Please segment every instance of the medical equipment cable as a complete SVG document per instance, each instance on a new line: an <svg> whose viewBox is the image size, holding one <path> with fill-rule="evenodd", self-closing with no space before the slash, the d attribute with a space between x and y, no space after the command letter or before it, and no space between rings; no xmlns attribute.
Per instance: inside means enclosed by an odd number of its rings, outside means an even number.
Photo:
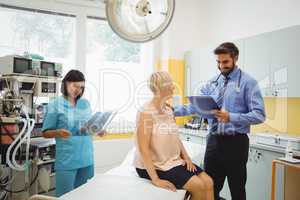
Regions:
<svg viewBox="0 0 300 200"><path fill-rule="evenodd" d="M4 182L6 183L3 183L2 178L0 180L0 187L3 186L1 187L6 186L9 184L12 184L14 181L16 177L17 176L12 176L9 181L9 176L7 176L3 179L6 180Z"/></svg>
<svg viewBox="0 0 300 200"><path fill-rule="evenodd" d="M4 191L0 191L0 200L5 200L7 197L8 192ZM1 180L3 180L2 176L3 178L3 174L1 174L0 179L0 185L3 185L3 181ZM4 178L8 180L8 177Z"/></svg>
<svg viewBox="0 0 300 200"><path fill-rule="evenodd" d="M29 160L29 156L30 140L30 135L33 129L34 124L34 120L33 119L29 119L29 122L28 129L25 136L22 139L22 141L26 139L26 135L27 135L26 152L25 157L26 157L25 159L27 163ZM21 146L23 142L20 141L15 148L13 152L13 158L17 157L16 156L17 150L20 149ZM23 167L19 165L16 161L16 159L12 159L13 163L15 166L19 166L21 168ZM25 164L26 166L26 163Z"/></svg>
<svg viewBox="0 0 300 200"><path fill-rule="evenodd" d="M26 119L20 119L20 121L24 123L24 125L20 133L19 134L10 146L9 147L6 156L8 166L13 169L19 171L23 171L28 169L29 163L29 155L30 141L31 131L33 130L35 122L33 119L29 119L29 116L25 108L23 106L21 112L25 113ZM26 153L25 158L26 156L25 162L22 166L17 163L15 159L17 151L24 142L26 139ZM10 161L10 154L12 150L12 149L16 144L17 144L17 145L13 151L12 161L11 159ZM27 131L25 133L25 131L27 127ZM18 142L19 142L18 145L17 142Z"/></svg>
<svg viewBox="0 0 300 200"><path fill-rule="evenodd" d="M6 84L9 91L10 91L10 90L7 78L5 78Z"/></svg>
<svg viewBox="0 0 300 200"><path fill-rule="evenodd" d="M239 75L237 84L236 89L237 92L240 92L240 86L242 75L242 71L243 70L239 69ZM222 75L222 73L220 73L216 79L212 81L211 80L211 84L214 84L215 86L214 90L215 92L216 88L218 85L219 84L218 81Z"/></svg>
<svg viewBox="0 0 300 200"><path fill-rule="evenodd" d="M4 191L3 193L4 193L0 199L1 200L6 200L7 198L8 192Z"/></svg>
<svg viewBox="0 0 300 200"><path fill-rule="evenodd" d="M17 137L15 139L9 147L6 154L6 161L9 167L18 171L19 171L19 169L13 165L11 160L10 159L10 152L15 144L20 140L24 133L26 129L27 124L27 120L23 119L19 120L24 124L21 131Z"/></svg>
<svg viewBox="0 0 300 200"><path fill-rule="evenodd" d="M5 193L1 199L2 200L6 200L8 196L8 193L6 191Z"/></svg>

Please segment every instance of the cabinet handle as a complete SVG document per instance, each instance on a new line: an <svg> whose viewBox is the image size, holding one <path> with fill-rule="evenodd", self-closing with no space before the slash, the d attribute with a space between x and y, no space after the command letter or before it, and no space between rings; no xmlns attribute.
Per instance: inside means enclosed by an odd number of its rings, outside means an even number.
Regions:
<svg viewBox="0 0 300 200"><path fill-rule="evenodd" d="M257 156L258 161L261 157L261 155L259 153Z"/></svg>
<svg viewBox="0 0 300 200"><path fill-rule="evenodd" d="M257 152L256 160L257 162L261 159L262 155L262 153L261 152Z"/></svg>

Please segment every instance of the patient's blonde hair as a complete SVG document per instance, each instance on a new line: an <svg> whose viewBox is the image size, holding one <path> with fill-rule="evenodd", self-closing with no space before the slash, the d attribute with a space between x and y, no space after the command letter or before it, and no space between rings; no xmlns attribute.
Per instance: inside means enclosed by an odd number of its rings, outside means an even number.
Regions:
<svg viewBox="0 0 300 200"><path fill-rule="evenodd" d="M149 87L151 91L155 94L156 94L164 88L169 85L172 84L173 80L171 76L168 72L164 71L156 71L158 72L154 72L150 77L149 82Z"/></svg>

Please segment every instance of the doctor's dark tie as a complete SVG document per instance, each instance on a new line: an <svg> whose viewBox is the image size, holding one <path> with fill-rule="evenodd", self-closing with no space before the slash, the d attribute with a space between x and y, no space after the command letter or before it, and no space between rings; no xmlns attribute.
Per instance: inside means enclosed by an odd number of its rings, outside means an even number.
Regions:
<svg viewBox="0 0 300 200"><path fill-rule="evenodd" d="M230 79L229 77L225 77L224 83L223 84L221 88L220 89L219 95L216 101L216 102L219 107L220 108L222 108L223 107L224 99L225 92L228 84L229 79Z"/></svg>
<svg viewBox="0 0 300 200"><path fill-rule="evenodd" d="M216 101L217 104L220 109L222 109L224 105L224 97L228 83L229 79L229 77L225 77L221 87L220 88L219 92L218 96L219 95ZM225 134L225 124L220 122L219 123L217 119L214 119L214 122L212 126L212 132L215 134Z"/></svg>

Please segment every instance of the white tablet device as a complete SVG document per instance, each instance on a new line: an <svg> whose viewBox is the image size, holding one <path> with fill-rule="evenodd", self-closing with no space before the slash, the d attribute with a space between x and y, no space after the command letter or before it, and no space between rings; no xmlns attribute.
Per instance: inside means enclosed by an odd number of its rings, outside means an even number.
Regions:
<svg viewBox="0 0 300 200"><path fill-rule="evenodd" d="M117 113L117 111L108 111L104 112L96 112L91 118L91 119L86 122L82 128L84 128L91 135L99 133L105 130L106 130L107 127L111 122L116 115Z"/></svg>
<svg viewBox="0 0 300 200"><path fill-rule="evenodd" d="M201 114L202 117L207 118L215 118L213 112L212 114L212 110L218 110L220 109L214 99L210 96L207 96L204 95L200 96L190 96L188 97L191 104L197 109L197 113Z"/></svg>

